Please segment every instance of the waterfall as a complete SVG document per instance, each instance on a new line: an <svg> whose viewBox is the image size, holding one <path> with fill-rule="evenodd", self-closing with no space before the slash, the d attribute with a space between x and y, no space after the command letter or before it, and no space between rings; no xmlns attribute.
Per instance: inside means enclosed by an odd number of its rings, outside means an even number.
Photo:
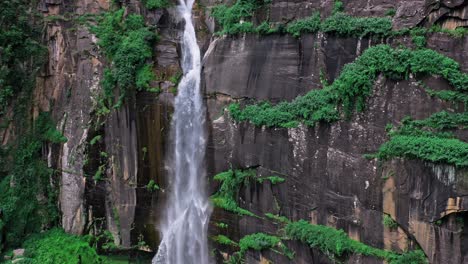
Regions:
<svg viewBox="0 0 468 264"><path fill-rule="evenodd" d="M169 172L169 191L166 210L160 213L164 216L161 226L162 240L157 253L153 259L152 264L203 264L210 263L207 241L207 231L211 208L205 189L205 179L206 173L204 165L204 160L206 144L206 133L204 128L205 114L200 88L201 66L200 50L197 43L191 12L194 0L181 0L178 9L180 14L185 21L185 27L182 42L182 57L181 62L184 75L178 87L178 94L175 99L175 110L172 118L171 131L173 146L170 153L171 157L168 162Z"/></svg>

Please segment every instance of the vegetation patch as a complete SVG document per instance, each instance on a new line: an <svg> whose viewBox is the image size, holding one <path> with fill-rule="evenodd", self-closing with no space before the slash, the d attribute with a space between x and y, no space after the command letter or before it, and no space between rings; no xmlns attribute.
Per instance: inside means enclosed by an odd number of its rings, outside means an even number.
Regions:
<svg viewBox="0 0 468 264"><path fill-rule="evenodd" d="M88 263L92 264L107 263L97 254L95 249L90 246L82 237L66 234L62 229L53 229L41 234L37 234L27 239L23 245L26 250L25 260L24 263L39 264L48 264L61 263L65 264Z"/></svg>
<svg viewBox="0 0 468 264"><path fill-rule="evenodd" d="M403 119L400 127L389 132L390 140L382 145L376 154L370 155L370 157L385 160L395 157L402 157L412 159L419 159L436 163L441 163L452 164L460 167L464 167L468 166L468 143L457 139L449 130L460 129L466 129L468 126L468 113L450 113L443 111L431 116L423 120L412 120L408 118Z"/></svg>
<svg viewBox="0 0 468 264"><path fill-rule="evenodd" d="M170 0L143 0L143 3L145 7L151 10L154 9L159 9L166 8L171 6L171 3L168 1Z"/></svg>
<svg viewBox="0 0 468 264"><path fill-rule="evenodd" d="M390 215L386 214L384 214L383 217L382 222L384 226L388 228L393 229L398 227L398 223L394 220L393 219Z"/></svg>
<svg viewBox="0 0 468 264"><path fill-rule="evenodd" d="M111 63L109 68L105 69L102 84L103 92L99 100L99 114L107 114L111 108L118 108L132 89L139 91L144 90L151 90L150 83L155 77L152 71L152 65L146 62L152 57L152 45L157 37L145 24L142 16L133 14L124 17L124 8L116 11L105 13L98 21L97 26L93 26L91 29L99 39L98 44L107 58ZM118 99L115 103L115 88L118 88Z"/></svg>
<svg viewBox="0 0 468 264"><path fill-rule="evenodd" d="M326 85L323 89L310 91L306 95L298 97L291 102L284 102L274 105L268 102L263 102L246 106L242 109L239 103L231 104L228 108L233 119L237 121L248 121L258 126L294 128L301 122L309 126L313 126L318 122L333 122L339 120L342 116L338 109L342 109L345 116L350 116L354 110L363 111L367 97L371 95L374 82L378 75L382 74L391 79L406 79L410 73L421 75L439 75L445 78L460 92L465 92L468 87L468 74L462 73L457 62L430 49L424 49L412 50L404 48L394 49L387 45L378 45L368 49L352 63L345 65L339 77L330 85Z"/></svg>
<svg viewBox="0 0 468 264"><path fill-rule="evenodd" d="M0 115L3 115L6 108L11 102L12 99L17 97L22 92L29 90L33 87L35 79L35 75L42 65L47 51L47 49L40 44L41 34L41 28L39 24L39 19L31 10L31 1L25 0L13 0L9 1L0 1Z"/></svg>
<svg viewBox="0 0 468 264"><path fill-rule="evenodd" d="M263 233L256 233L247 235L240 239L239 244L229 238L223 235L214 236L213 240L220 244L234 247L239 249L239 251L233 253L227 263L235 264L244 263L244 257L248 250L258 251L267 250L271 250L276 253L281 254L287 256L291 261L294 257L294 253L285 246L282 242L281 238L277 236L270 235Z"/></svg>
<svg viewBox="0 0 468 264"><path fill-rule="evenodd" d="M44 146L49 143L63 143L67 140L60 132L55 129L55 125L48 113L41 113L36 120L32 129L17 139L12 148L2 147L1 150L0 162L2 166L0 186L0 207L4 216L0 219L0 232L5 234L5 241L6 245L12 247L19 246L21 242L27 235L38 232L45 228L52 226L56 224L59 216L56 201L58 194L57 186L53 186L53 169L49 168L46 161L42 159L41 151Z"/></svg>
<svg viewBox="0 0 468 264"><path fill-rule="evenodd" d="M238 193L242 185L248 185L251 180L255 177L256 173L255 169L250 169L246 170L231 170L217 174L213 179L222 183L219 189L215 194L210 197L212 201L215 206L223 209L240 215L257 216L249 211L240 207L237 202L236 197L238 197Z"/></svg>
<svg viewBox="0 0 468 264"><path fill-rule="evenodd" d="M286 235L291 239L298 240L308 245L309 247L318 249L333 259L344 257L350 254L358 254L375 257L388 261L392 264L398 264L402 263L413 264L418 264L427 263L427 260L423 252L419 250L409 252L401 255L396 253L375 248L349 238L343 230L337 230L330 227L319 225L313 225L304 220L299 220L301 221L288 223L285 228Z"/></svg>

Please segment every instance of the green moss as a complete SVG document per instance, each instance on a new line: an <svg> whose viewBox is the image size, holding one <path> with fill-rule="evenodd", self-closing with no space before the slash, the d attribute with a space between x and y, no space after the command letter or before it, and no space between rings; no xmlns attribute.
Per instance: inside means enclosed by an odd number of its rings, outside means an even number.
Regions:
<svg viewBox="0 0 468 264"><path fill-rule="evenodd" d="M247 185L250 181L256 174L255 170L249 169L251 170L231 170L217 174L213 179L222 183L219 189L215 194L210 197L212 201L215 206L223 209L240 215L255 216L252 212L242 208L237 204L236 198L240 189L243 184Z"/></svg>
<svg viewBox="0 0 468 264"><path fill-rule="evenodd" d="M92 264L105 263L104 261L96 252L83 238L67 234L59 229L53 229L51 230L39 235L35 235L28 239L24 244L26 251L26 259L27 263L36 264L50 264L61 263L65 264L88 263Z"/></svg>
<svg viewBox="0 0 468 264"><path fill-rule="evenodd" d="M298 240L306 244L312 248L316 248L333 258L339 258L351 254L358 254L380 258L388 261L392 264L401 263L412 263L417 264L428 263L423 253L419 251L414 251L401 255L396 253L375 248L349 238L343 230L337 230L330 227L319 225L313 225L303 220L299 220L301 221L288 223L285 228L286 235L293 239Z"/></svg>

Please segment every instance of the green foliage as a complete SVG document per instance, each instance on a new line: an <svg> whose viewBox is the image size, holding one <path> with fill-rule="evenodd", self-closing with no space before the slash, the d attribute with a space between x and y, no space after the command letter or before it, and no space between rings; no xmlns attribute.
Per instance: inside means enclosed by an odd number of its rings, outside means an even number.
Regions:
<svg viewBox="0 0 468 264"><path fill-rule="evenodd" d="M166 8L171 6L171 3L167 0L143 0L143 5L144 3L145 7L151 10L152 9L157 9Z"/></svg>
<svg viewBox="0 0 468 264"><path fill-rule="evenodd" d="M307 18L297 20L293 22L288 24L286 30L287 32L295 37L299 37L304 33L315 33L319 31L320 30L321 22L320 14L316 11L313 15Z"/></svg>
<svg viewBox="0 0 468 264"><path fill-rule="evenodd" d="M464 167L468 166L468 161L466 157L468 156L468 144L457 139L450 139L435 137L405 136L397 135L391 138L391 140L385 143L380 147L376 157L380 159L385 160L395 157L403 157L411 159L420 159L436 163L440 163L453 164L459 167Z"/></svg>
<svg viewBox="0 0 468 264"><path fill-rule="evenodd" d="M244 257L248 250L260 251L269 249L279 254L286 255L291 261L294 257L294 253L290 250L284 245L279 237L262 233L255 233L253 234L247 235L240 239L239 244L233 241L225 236L221 235L216 236L214 240L221 244L226 245L239 247L241 249L239 251L234 253L228 263L237 264L244 263ZM278 250L274 249L277 248Z"/></svg>
<svg viewBox="0 0 468 264"><path fill-rule="evenodd" d="M58 212L56 202L57 193L56 187L51 184L54 171L47 166L47 162L41 158L41 152L46 143L61 143L67 140L60 132L56 130L53 121L48 113L41 113L35 121L32 129L22 135L14 144L14 148L9 149L1 148L0 164L2 164L0 179L0 207L3 213L3 217L0 221L0 231L6 234L6 244L9 246L18 246L24 237L32 233L40 232L44 227L50 226L56 223L58 219Z"/></svg>
<svg viewBox="0 0 468 264"><path fill-rule="evenodd" d="M224 229L228 228L228 224L220 222L221 223L216 223L216 226L220 228Z"/></svg>
<svg viewBox="0 0 468 264"><path fill-rule="evenodd" d="M53 229L44 233L32 236L23 244L26 250L26 263L36 264L50 264L61 263L66 264L87 263L91 264L104 263L103 259L97 255L96 251L81 237L67 234L59 229Z"/></svg>
<svg viewBox="0 0 468 264"><path fill-rule="evenodd" d="M459 167L464 167L468 166L468 143L455 138L445 130L464 129L468 126L468 113L450 113L443 111L431 116L423 120L412 120L407 118L402 121L403 125L396 130L390 132L390 140L382 145L373 157L385 160L395 157L403 157L413 159L419 159L437 163L453 164Z"/></svg>
<svg viewBox="0 0 468 264"><path fill-rule="evenodd" d="M335 13L343 12L344 10L344 6L342 1L336 0L334 2L333 10L332 8L332 14L337 14Z"/></svg>
<svg viewBox="0 0 468 264"><path fill-rule="evenodd" d="M156 40L156 36L145 24L142 16L131 14L124 18L124 8L117 11L105 13L98 21L98 25L91 28L99 39L98 44L102 51L112 63L110 68L104 71L102 83L103 92L99 100L101 110L97 111L102 114L108 113L112 107L119 107L132 88L138 91L151 89L150 83L155 77L152 71L151 64L147 64L147 60L152 58L152 44ZM114 88L119 87L119 99L114 103Z"/></svg>
<svg viewBox="0 0 468 264"><path fill-rule="evenodd" d="M285 224L289 223L290 221L289 219L283 216L271 214L272 213L265 213L265 216L270 219L277 222Z"/></svg>
<svg viewBox="0 0 468 264"><path fill-rule="evenodd" d="M248 21L253 15L256 10L261 7L263 3L255 0L237 0L233 5L229 7L225 5L217 5L212 9L211 16L218 22L222 29L218 34L227 34L250 33L255 32L255 29L252 23Z"/></svg>
<svg viewBox="0 0 468 264"><path fill-rule="evenodd" d="M390 18L384 17L356 17L350 16L342 12L337 12L323 21L321 28L323 32L335 34L342 36L354 36L358 37L369 36L387 36L391 35L392 31L392 23Z"/></svg>
<svg viewBox="0 0 468 264"><path fill-rule="evenodd" d="M468 74L462 73L457 62L430 49L424 49L412 50L404 48L394 49L387 45L378 45L369 48L353 62L344 66L338 78L330 85L318 90L312 90L303 96L299 96L291 102L282 102L276 105L265 102L246 106L242 109L239 103L231 104L228 108L233 119L237 121L249 121L257 126L278 127L296 127L300 121L309 126L313 126L318 122L334 122L340 118L339 107L344 111L345 116L350 116L354 110L363 111L367 97L371 95L374 82L378 75L382 74L391 79L406 79L409 73L420 74L440 75L449 81L459 92L468 89Z"/></svg>
<svg viewBox="0 0 468 264"><path fill-rule="evenodd" d="M443 33L448 34L453 37L460 38L461 38L467 35L468 33L468 29L463 27L459 27L455 29L447 29L443 28L439 25L435 25L431 27L428 32L433 33Z"/></svg>
<svg viewBox="0 0 468 264"><path fill-rule="evenodd" d="M274 185L285 182L285 179L281 177L277 176L271 176L267 177L259 178L256 180L261 183L262 183L266 180L270 181L272 185L273 184Z"/></svg>
<svg viewBox="0 0 468 264"><path fill-rule="evenodd" d="M230 246L238 246L238 243L235 242L226 236L224 235L219 235L212 237L212 240L220 244Z"/></svg>
<svg viewBox="0 0 468 264"><path fill-rule="evenodd" d="M388 16L392 17L396 15L396 9L392 8L388 9L385 13L385 16Z"/></svg>
<svg viewBox="0 0 468 264"><path fill-rule="evenodd" d="M47 50L40 44L41 36L40 27L38 23L38 19L33 12L34 8L32 2L27 0L10 0L8 1L0 1L0 115L2 115L6 107L10 104L10 100L17 97L20 93L32 89L34 82L35 74L41 66Z"/></svg>
<svg viewBox="0 0 468 264"><path fill-rule="evenodd" d="M146 184L146 189L150 192L154 192L160 189L159 185L156 184L154 180L151 179L147 185Z"/></svg>
<svg viewBox="0 0 468 264"><path fill-rule="evenodd" d="M383 217L382 222L384 226L388 228L393 229L398 227L398 223L394 220L393 219L390 215L386 214L384 214Z"/></svg>
<svg viewBox="0 0 468 264"><path fill-rule="evenodd" d="M304 220L299 220L301 221L288 223L285 228L286 235L293 239L306 243L310 248L317 248L324 253L332 257L341 257L350 254L360 254L380 258L388 261L392 264L401 263L419 263L417 264L428 263L423 253L419 251L414 251L400 255L393 252L383 250L371 247L367 245L349 238L343 230L337 230L330 227L319 225L313 225ZM402 261L411 261L409 262L400 262Z"/></svg>
<svg viewBox="0 0 468 264"><path fill-rule="evenodd" d="M210 197L212 201L215 206L223 209L240 215L255 216L253 213L240 207L237 203L236 198L240 189L243 184L247 185L250 181L256 174L255 170L251 169L247 170L231 170L217 174L213 179L222 183L219 189L215 194Z"/></svg>
<svg viewBox="0 0 468 264"><path fill-rule="evenodd" d="M100 141L101 141L102 137L101 135L98 135L94 137L90 140L89 144L92 145L90 146L94 145Z"/></svg>
<svg viewBox="0 0 468 264"><path fill-rule="evenodd" d="M431 96L436 97L442 100L449 101L456 103L463 103L464 107L468 109L468 95L464 93L458 91L446 90L441 90L437 91L429 89L426 89L426 92Z"/></svg>

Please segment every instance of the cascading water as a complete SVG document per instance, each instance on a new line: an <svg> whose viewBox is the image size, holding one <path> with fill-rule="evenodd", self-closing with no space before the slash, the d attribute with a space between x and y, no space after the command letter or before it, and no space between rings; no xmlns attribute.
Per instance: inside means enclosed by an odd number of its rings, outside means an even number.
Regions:
<svg viewBox="0 0 468 264"><path fill-rule="evenodd" d="M191 12L194 0L180 0L179 11L185 23L182 45L182 58L181 62L184 75L178 86L178 94L175 99L175 107L171 127L171 135L175 146L171 150L171 156L169 167L170 192L167 202L166 218L162 222L161 228L162 234L162 240L157 253L153 259L152 264L203 264L210 263L207 242L207 229L211 210L211 206L205 191L205 173L204 160L206 144L206 134L204 129L205 115L200 89L201 59L193 24Z"/></svg>

